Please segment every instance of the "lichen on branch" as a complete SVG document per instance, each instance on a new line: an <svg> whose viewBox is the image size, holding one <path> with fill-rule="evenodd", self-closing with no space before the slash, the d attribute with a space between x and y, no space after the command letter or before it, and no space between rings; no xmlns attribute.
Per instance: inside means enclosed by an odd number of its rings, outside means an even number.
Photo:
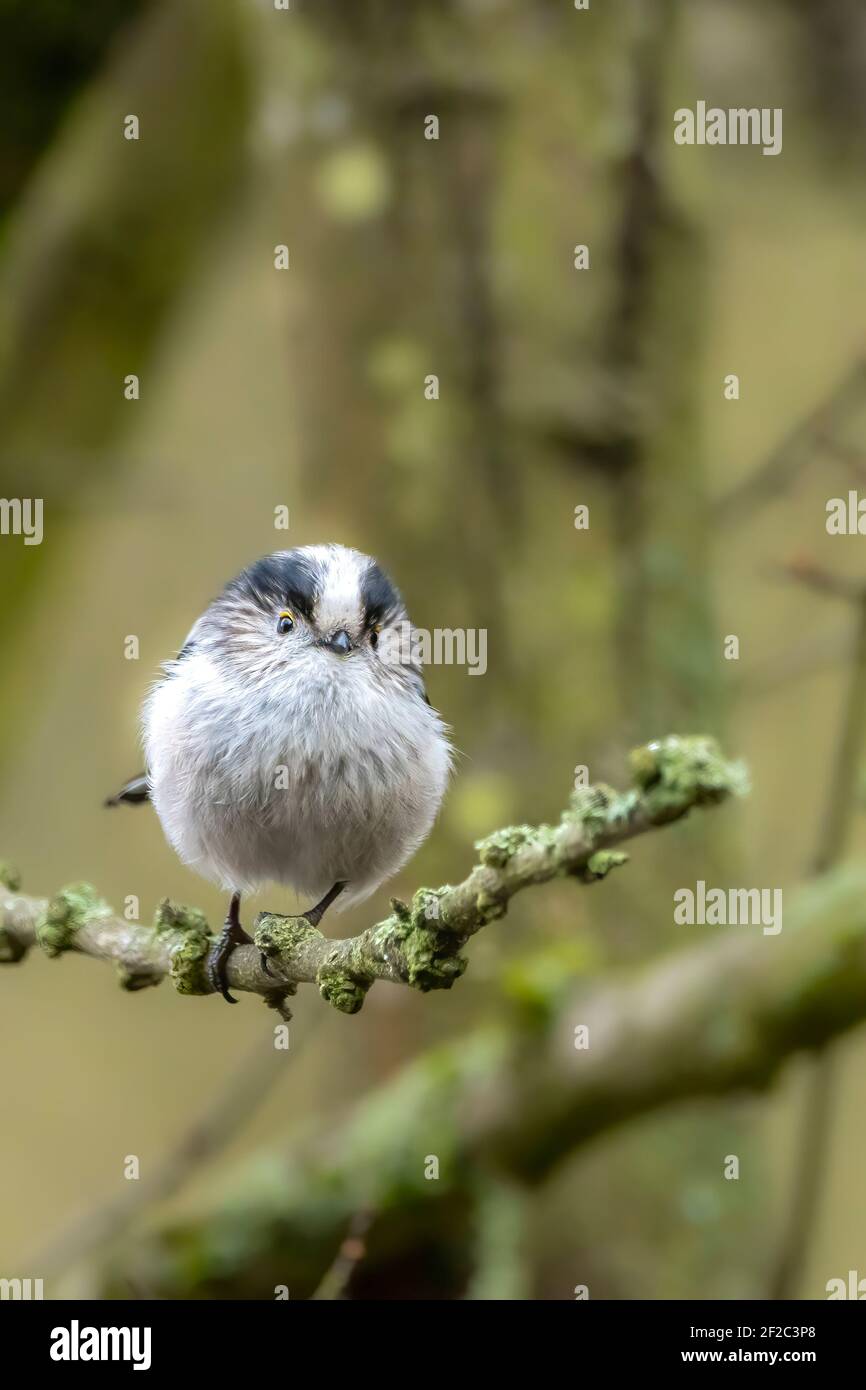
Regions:
<svg viewBox="0 0 866 1390"><path fill-rule="evenodd" d="M329 938L303 918L263 912L254 921L254 945L237 947L229 959L227 972L230 988L258 994L286 1014L285 998L303 983L316 984L323 998L342 1013L356 1014L373 982L381 979L425 991L450 988L468 966L462 947L480 928L504 916L511 898L523 889L564 875L585 883L601 879L628 858L615 847L621 842L680 818L694 807L714 805L747 788L743 765L725 760L713 738L670 736L635 749L629 758L633 785L623 793L603 784L576 788L557 825L513 826L500 829L476 844L478 862L461 883L417 890L409 904L393 898L391 915L352 938ZM20 894L15 874L6 868L0 876L0 963L18 963L35 943L53 958L70 951L115 961L122 987L136 991L169 976L180 995L206 995L214 992L204 967L214 939L202 912L164 900L151 924L132 923L117 917L87 883L68 886L49 901Z"/></svg>
<svg viewBox="0 0 866 1390"><path fill-rule="evenodd" d="M784 931L777 936L723 932L593 982L551 976L538 990L547 997L543 1026L515 1027L507 1010L425 1052L365 1096L316 1141L308 1132L283 1148L262 1184L262 1164L244 1165L203 1209L160 1225L111 1250L99 1296L124 1297L130 1285L146 1284L153 1298L224 1297L229 1286L261 1298L275 1264L294 1297L305 1298L316 1288L356 1211L377 1211L377 1236L366 1267L399 1268L419 1246L452 1259L477 1203L499 1183L518 1196L544 1181L585 1146L621 1125L676 1104L763 1093L793 1057L843 1036L866 1020L866 866L845 865L796 893ZM428 1182L420 1158L434 1133L440 1180ZM585 1025L592 1046L574 1050L575 1024Z"/></svg>

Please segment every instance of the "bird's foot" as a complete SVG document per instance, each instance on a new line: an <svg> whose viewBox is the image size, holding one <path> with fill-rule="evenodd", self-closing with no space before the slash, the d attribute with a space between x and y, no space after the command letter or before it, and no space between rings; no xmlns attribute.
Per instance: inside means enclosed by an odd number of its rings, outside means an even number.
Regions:
<svg viewBox="0 0 866 1390"><path fill-rule="evenodd" d="M318 926L328 908L343 890L346 886L346 881L338 881L318 903L308 910L300 915L299 920L304 920L314 927ZM263 973L272 978L276 978L270 967L268 954L260 949L260 965ZM250 941L249 936L242 930L238 921L237 926L243 935L232 939L232 943L226 946L225 959L238 941ZM219 949L229 930L229 921L216 949ZM223 990L224 997L228 997Z"/></svg>
<svg viewBox="0 0 866 1390"><path fill-rule="evenodd" d="M346 881L338 881L333 886L316 905L300 915L312 926L317 928L329 905L336 899L346 886Z"/></svg>
<svg viewBox="0 0 866 1390"><path fill-rule="evenodd" d="M238 1002L228 991L226 969L229 957L238 944L252 944L252 939L244 929L239 919L239 895L233 895L223 931L209 954L207 965L208 978L215 992L219 992L226 1001L233 1004Z"/></svg>

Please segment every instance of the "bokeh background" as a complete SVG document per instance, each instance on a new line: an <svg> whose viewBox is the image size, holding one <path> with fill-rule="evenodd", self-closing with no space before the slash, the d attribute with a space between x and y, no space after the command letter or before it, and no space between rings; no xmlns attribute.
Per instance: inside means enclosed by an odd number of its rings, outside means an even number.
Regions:
<svg viewBox="0 0 866 1390"><path fill-rule="evenodd" d="M866 15L857 1L616 0L578 12L568 0L296 0L282 13L267 0L1 0L0 17L0 482L4 496L45 498L44 544L1 538L0 849L36 895L87 878L116 905L137 894L145 918L166 894L222 917L222 897L175 861L150 810L105 812L101 800L139 767L136 712L151 679L214 591L249 560L273 548L331 539L372 552L398 579L417 625L488 629L488 674L444 666L428 671L430 697L453 727L459 767L434 834L398 880L329 929L354 932L387 912L388 894L464 876L476 838L507 822L557 818L579 765L621 784L630 745L668 731L711 732L751 765L752 797L635 843L629 867L591 890L566 882L527 892L470 944L470 969L452 992L428 996L380 985L351 1019L299 990L288 1053L273 1053L272 1019L257 1001L180 1000L167 984L130 997L92 960L34 958L1 972L4 1119L0 1130L0 1274L48 1278L47 1294L271 1297L278 1281L302 1298L321 1285L337 1250L317 1235L323 1192L310 1190L308 1232L294 1154L304 1135L340 1135L406 1067L493 1024L519 1030L533 992L626 969L725 928L673 928L672 891L696 881L795 888L813 869L828 808L853 654L854 609L790 575L791 564L862 576L862 537L828 538L824 505L866 476L866 393L863 365ZM418 1214L395 1205L342 1294L567 1299L581 1282L598 1298L759 1297L767 1293L787 1225L811 1090L808 1061L794 1059L768 1093L678 1107L617 1130L566 1158L540 1189ZM857 1031L835 1047L817 1206L788 1291L823 1298L827 1279L866 1268L866 1037ZM675 146L672 112L697 102L784 108L784 151ZM395 1104L372 1109L419 1164L446 1143L435 1109L407 1121ZM859 752L846 854L864 852ZM140 1157L142 1183L124 1180L125 1156ZM740 1155L740 1181L721 1178L728 1153ZM589 244L590 269L573 268L575 244ZM124 399L126 374L140 375L141 399ZM739 636L740 660L723 659L725 635ZM140 117L140 140L122 138L128 113ZM740 399L724 399L726 374L739 375ZM274 270L274 246L285 243L291 268ZM428 373L440 376L438 402L423 395ZM253 906L294 907L278 890ZM423 138L428 114L440 118L439 141ZM574 529L577 505L589 505L590 529ZM279 506L290 508L289 534L273 527ZM127 636L139 637L140 660L125 659Z"/></svg>

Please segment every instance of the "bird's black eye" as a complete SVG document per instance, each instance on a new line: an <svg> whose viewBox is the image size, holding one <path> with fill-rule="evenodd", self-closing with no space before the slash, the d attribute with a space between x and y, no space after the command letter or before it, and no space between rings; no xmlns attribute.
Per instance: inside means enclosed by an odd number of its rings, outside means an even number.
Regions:
<svg viewBox="0 0 866 1390"><path fill-rule="evenodd" d="M381 630L381 625L376 625L371 629L370 636L370 646L375 649L377 647L379 638L379 633Z"/></svg>
<svg viewBox="0 0 866 1390"><path fill-rule="evenodd" d="M277 630L279 634L283 635L291 631L294 625L294 618L291 612L284 610L279 616L277 626Z"/></svg>

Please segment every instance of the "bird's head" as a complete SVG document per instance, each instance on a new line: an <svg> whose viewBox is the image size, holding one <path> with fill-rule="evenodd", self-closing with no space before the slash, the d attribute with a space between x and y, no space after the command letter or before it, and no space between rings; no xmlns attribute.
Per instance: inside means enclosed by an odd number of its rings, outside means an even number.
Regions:
<svg viewBox="0 0 866 1390"><path fill-rule="evenodd" d="M191 632L188 646L206 651L229 675L278 688L283 681L308 680L315 684L401 681L423 687L417 663L412 658L409 621L400 593L374 559L354 550L333 544L303 547L274 553L257 561L228 583Z"/></svg>

